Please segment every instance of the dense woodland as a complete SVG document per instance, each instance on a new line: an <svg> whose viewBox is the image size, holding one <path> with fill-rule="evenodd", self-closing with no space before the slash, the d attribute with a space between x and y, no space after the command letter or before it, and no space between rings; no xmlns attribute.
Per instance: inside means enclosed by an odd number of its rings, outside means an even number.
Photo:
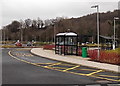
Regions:
<svg viewBox="0 0 120 86"><path fill-rule="evenodd" d="M2 32L2 38L6 40L21 40L21 33L23 37L23 41L29 41L34 40L44 42L52 42L54 37L54 33L56 34L60 32L64 32L68 31L69 28L71 32L72 31L76 33L80 36L85 35L93 37L94 41L96 41L96 33L97 35L96 28L96 13L92 14L91 14L77 18L71 18L61 17L57 17L54 19L49 19L43 20L39 17L33 20L34 19L18 20L12 21L12 23L8 25L3 27ZM111 12L109 11L105 13L100 13L100 35L108 36L112 37L113 35L113 21L114 17L118 17L118 10L113 11L115 12ZM119 20L116 20L116 35L120 40L120 25Z"/></svg>

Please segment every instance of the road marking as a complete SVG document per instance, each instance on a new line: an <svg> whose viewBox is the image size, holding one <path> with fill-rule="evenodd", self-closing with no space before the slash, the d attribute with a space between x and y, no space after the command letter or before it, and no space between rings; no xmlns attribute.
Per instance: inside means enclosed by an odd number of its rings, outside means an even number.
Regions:
<svg viewBox="0 0 120 86"><path fill-rule="evenodd" d="M118 80L106 78L101 77L93 75L94 74L102 71L104 70L99 70L95 72L88 74L79 73L68 71L64 71L66 70L62 71L64 70L55 69L54 67L52 68L53 67L48 67L51 65L47 66L42 66L35 63L30 62L23 60L19 59L19 58L12 55L10 50L8 53L11 57L12 57L20 61L30 64L40 67L49 69L63 72L68 73L79 75L92 77L106 80L113 81L120 82L120 80ZM52 64L51 66L58 65L62 63L57 64L59 63L55 63L54 65ZM68 70L70 68L66 69ZM79 64L78 66L80 66ZM73 69L75 69L74 67ZM76 66L75 65L75 67L76 67Z"/></svg>
<svg viewBox="0 0 120 86"><path fill-rule="evenodd" d="M34 63L38 65L41 64L39 65L44 64L54 64L52 63Z"/></svg>
<svg viewBox="0 0 120 86"><path fill-rule="evenodd" d="M27 53L15 53L16 56L21 56L26 57L24 56L28 57L32 57L34 55Z"/></svg>
<svg viewBox="0 0 120 86"><path fill-rule="evenodd" d="M60 65L67 66L76 66L72 64L67 64L64 63Z"/></svg>
<svg viewBox="0 0 120 86"><path fill-rule="evenodd" d="M98 71L87 74L87 76L94 75L92 74L98 73L104 71L102 70L98 70Z"/></svg>
<svg viewBox="0 0 120 86"><path fill-rule="evenodd" d="M31 54L25 54L25 56L30 57L34 56Z"/></svg>
<svg viewBox="0 0 120 86"><path fill-rule="evenodd" d="M104 75L99 75L95 74L98 76L109 77L113 77L120 78L120 76L116 76Z"/></svg>
<svg viewBox="0 0 120 86"><path fill-rule="evenodd" d="M16 52L16 55L19 56L23 56L32 57L34 55L27 53L20 53ZM31 49L15 49L18 51L26 51Z"/></svg>
<svg viewBox="0 0 120 86"><path fill-rule="evenodd" d="M76 70L81 70L92 71L96 71L98 70L88 69L80 69L76 68Z"/></svg>
<svg viewBox="0 0 120 86"><path fill-rule="evenodd" d="M111 79L100 77L95 76L91 75L90 77L92 77L102 79L112 81L120 82L120 80ZM77 74L75 75L80 75L87 76L87 74L77 73L69 71L65 71L68 73Z"/></svg>
<svg viewBox="0 0 120 86"><path fill-rule="evenodd" d="M15 49L18 51L26 51L31 49Z"/></svg>
<svg viewBox="0 0 120 86"><path fill-rule="evenodd" d="M92 75L89 77L93 77L103 79L111 81L115 81L120 82L120 80L118 80L106 78L101 77Z"/></svg>
<svg viewBox="0 0 120 86"><path fill-rule="evenodd" d="M61 64L61 62L57 63L54 63L50 65L48 65L49 67Z"/></svg>
<svg viewBox="0 0 120 86"><path fill-rule="evenodd" d="M74 69L78 67L80 67L80 65L77 65L77 66L70 68L65 69L67 70L62 70L65 71L66 71Z"/></svg>
<svg viewBox="0 0 120 86"><path fill-rule="evenodd" d="M60 67L52 67L55 68L62 69L66 69L68 68Z"/></svg>
<svg viewBox="0 0 120 86"><path fill-rule="evenodd" d="M20 61L27 63L32 63L24 60L22 60L16 57L11 54L11 51L9 51L8 54L12 57Z"/></svg>

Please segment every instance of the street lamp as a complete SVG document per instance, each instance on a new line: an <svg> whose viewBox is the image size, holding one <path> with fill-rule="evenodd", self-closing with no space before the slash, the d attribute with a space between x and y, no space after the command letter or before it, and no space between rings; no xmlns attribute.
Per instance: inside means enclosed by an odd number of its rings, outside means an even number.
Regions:
<svg viewBox="0 0 120 86"><path fill-rule="evenodd" d="M20 30L20 40L22 43L22 33L21 26L16 29Z"/></svg>
<svg viewBox="0 0 120 86"><path fill-rule="evenodd" d="M91 6L91 8L97 8L97 39L98 51L98 56L97 54L98 58L99 61L99 58L100 54L99 49L99 5L94 5L96 6Z"/></svg>
<svg viewBox="0 0 120 86"><path fill-rule="evenodd" d="M114 37L113 46L113 50L115 50L115 38L116 38L115 34L116 30L115 29L116 27L115 20L120 19L118 17L114 17Z"/></svg>
<svg viewBox="0 0 120 86"><path fill-rule="evenodd" d="M54 25L54 44L55 42L55 37L56 35L55 24Z"/></svg>
<svg viewBox="0 0 120 86"><path fill-rule="evenodd" d="M5 30L5 26L3 26L3 31L2 29L3 37L3 41L5 45L6 34Z"/></svg>
<svg viewBox="0 0 120 86"><path fill-rule="evenodd" d="M22 43L23 41L23 33L24 23L22 19L20 19L20 28L19 26L20 32L20 37Z"/></svg>
<svg viewBox="0 0 120 86"><path fill-rule="evenodd" d="M53 28L54 32L53 30L54 35L54 39L53 41L55 44L55 40L56 32L56 27L55 26L56 22L57 21L53 20L52 24L53 26Z"/></svg>

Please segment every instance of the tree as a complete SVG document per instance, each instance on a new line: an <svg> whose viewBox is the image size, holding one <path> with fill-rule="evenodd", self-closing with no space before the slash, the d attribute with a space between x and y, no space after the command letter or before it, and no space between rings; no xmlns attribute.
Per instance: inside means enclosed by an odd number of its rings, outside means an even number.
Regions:
<svg viewBox="0 0 120 86"><path fill-rule="evenodd" d="M43 24L44 26L43 20L41 20L38 16L37 23L37 28L40 29L38 28L43 28Z"/></svg>
<svg viewBox="0 0 120 86"><path fill-rule="evenodd" d="M32 20L32 26L33 28L37 28L37 21L36 20Z"/></svg>
<svg viewBox="0 0 120 86"><path fill-rule="evenodd" d="M45 27L50 26L52 23L51 19L47 19L43 22L45 23Z"/></svg>
<svg viewBox="0 0 120 86"><path fill-rule="evenodd" d="M26 28L29 28L32 24L32 20L30 19L26 19L25 22Z"/></svg>
<svg viewBox="0 0 120 86"><path fill-rule="evenodd" d="M21 28L25 28L26 26L25 22L21 19L20 18L20 22Z"/></svg>
<svg viewBox="0 0 120 86"><path fill-rule="evenodd" d="M20 27L20 23L17 21L13 21L10 25L6 26L12 31L10 32L16 32L20 30L18 28Z"/></svg>
<svg viewBox="0 0 120 86"><path fill-rule="evenodd" d="M16 36L20 33L19 26L20 25L22 26L24 34L23 35L25 40L30 40L32 39L32 35L33 35L35 40L37 37L37 40L43 41L52 41L54 36L53 34L53 30L56 33L62 32L66 32L69 29L74 32L75 32L79 35L92 35L94 39L94 42L96 37L97 32L96 25L96 14L94 13L95 14L90 14L82 17L76 18L72 18L66 19L63 17L57 17L54 19L48 19L44 20L44 21L39 18L39 16L36 20L26 19L26 20L21 22L15 21L14 20L11 24L7 25L7 26L9 33L9 39L14 40L19 38L21 36ZM101 31L100 35L111 36L113 35L113 17L116 16L117 16L118 12L116 11L112 12L104 13L100 13L100 33ZM120 34L120 29L118 28L120 28L119 24L120 26L119 20L116 20L116 35L117 35L119 39L120 37L119 32ZM5 32L7 32L6 30L5 28ZM42 28L44 28L45 29L40 29ZM37 29L38 27L39 29ZM79 39L81 39L80 37ZM32 26L34 27L31 27ZM28 28L30 29L27 29ZM45 39L46 37L46 40Z"/></svg>

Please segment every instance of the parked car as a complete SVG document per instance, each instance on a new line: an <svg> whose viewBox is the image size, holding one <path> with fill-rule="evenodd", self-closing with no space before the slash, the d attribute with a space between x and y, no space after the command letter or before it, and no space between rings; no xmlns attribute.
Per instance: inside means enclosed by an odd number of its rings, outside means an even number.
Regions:
<svg viewBox="0 0 120 86"><path fill-rule="evenodd" d="M22 46L22 43L18 42L16 42L15 45L18 46Z"/></svg>
<svg viewBox="0 0 120 86"><path fill-rule="evenodd" d="M29 42L28 41L27 46L32 46L32 44L33 43Z"/></svg>

